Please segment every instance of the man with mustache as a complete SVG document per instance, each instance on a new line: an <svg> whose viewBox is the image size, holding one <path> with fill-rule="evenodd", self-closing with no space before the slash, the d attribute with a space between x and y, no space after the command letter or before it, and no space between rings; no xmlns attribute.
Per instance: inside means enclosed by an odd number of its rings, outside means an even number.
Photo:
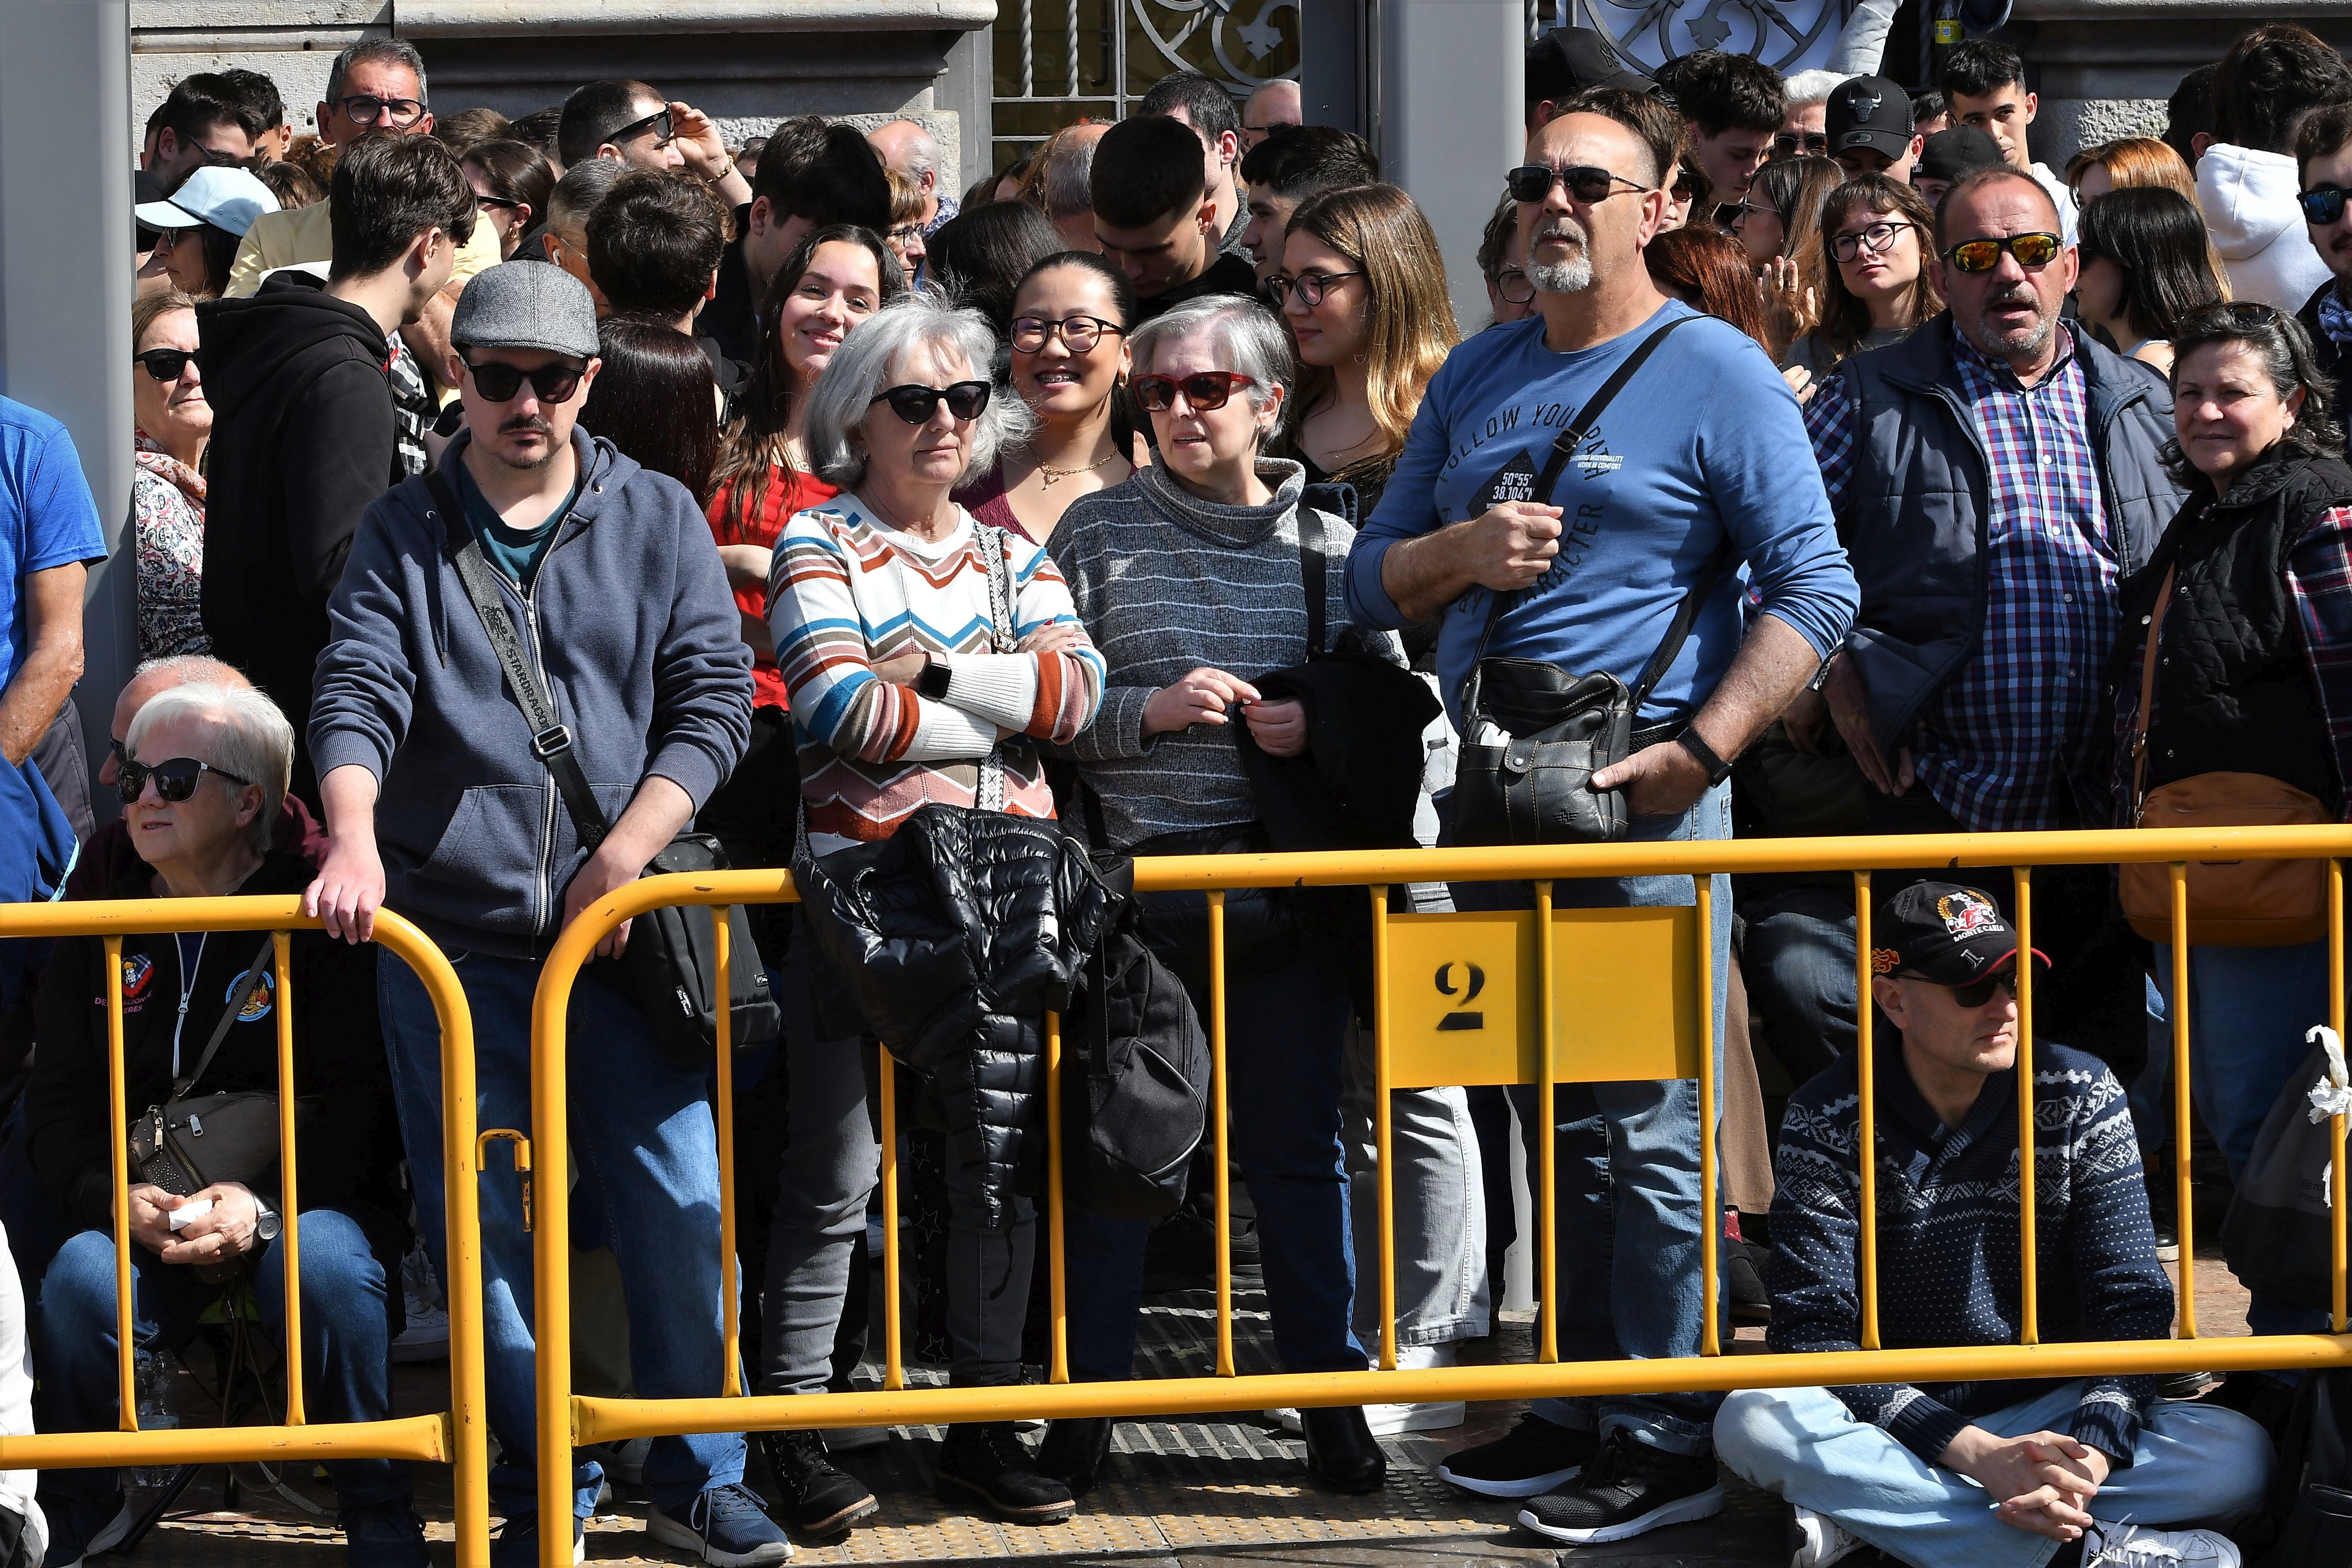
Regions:
<svg viewBox="0 0 2352 1568"><path fill-rule="evenodd" d="M1383 498L1351 548L1346 586L1357 619L1384 627L1439 620L1438 676L1461 726L1464 681L1480 656L1543 661L1573 675L1605 671L1633 686L1695 594L1696 627L1634 718L1631 757L1593 775L1595 787L1624 790L1632 839L1728 838L1728 764L1840 646L1855 594L1813 476L1794 397L1752 339L1658 292L1642 256L1664 222L1677 131L1604 89L1571 100L1528 140L1526 165L1510 175L1537 313L1465 339L1431 384ZM1696 1355L1707 1310L1700 1283L1702 1143L1696 1080L1568 1084L1549 1109L1515 1087L1521 1124L1559 1136L1558 1242L1562 1268L1559 1353L1563 1361ZM1525 1500L1522 1525L1570 1545L1619 1540L1721 1510L1708 1430L1717 1396L1685 1394L1540 1401L1507 1437L1450 1456L1439 1474L1465 1490ZM1693 904L1691 878L1654 876L1558 883L1557 900L1591 906ZM1457 884L1457 909L1532 908L1529 884ZM1720 974L1729 963L1728 879L1716 879L1712 940ZM1645 343L1650 353L1597 418L1579 415ZM1562 466L1548 460L1568 429L1585 430ZM1742 616L1741 563L1757 608ZM1606 1157L1591 1148L1594 1125L1607 1127ZM1496 744L1486 719L1474 738Z"/></svg>
<svg viewBox="0 0 2352 1568"><path fill-rule="evenodd" d="M2322 371L2340 378L2346 355L2352 353L2352 210L2347 210L2347 191L2352 191L2352 104L2336 104L2315 110L2304 121L2297 138L2299 197L2311 244L2332 274L2303 305L2297 315L2309 333Z"/></svg>

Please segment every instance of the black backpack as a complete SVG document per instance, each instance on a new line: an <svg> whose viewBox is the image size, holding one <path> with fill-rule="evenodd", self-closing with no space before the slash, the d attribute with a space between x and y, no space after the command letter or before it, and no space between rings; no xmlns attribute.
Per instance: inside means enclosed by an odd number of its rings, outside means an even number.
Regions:
<svg viewBox="0 0 2352 1568"><path fill-rule="evenodd" d="M2279 1456L2272 1485L2270 1514L2282 1521L2276 1544L2262 1560L2264 1568L2344 1568L2352 1563L2352 1377L2342 1372L2307 1371L2279 1444Z"/></svg>

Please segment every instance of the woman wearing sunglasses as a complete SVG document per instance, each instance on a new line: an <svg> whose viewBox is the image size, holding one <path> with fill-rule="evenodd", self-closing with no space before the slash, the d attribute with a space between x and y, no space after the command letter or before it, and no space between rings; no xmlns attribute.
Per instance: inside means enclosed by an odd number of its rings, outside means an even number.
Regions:
<svg viewBox="0 0 2352 1568"><path fill-rule="evenodd" d="M299 1289L310 1419L326 1422L377 1421L391 1415L387 1279L396 1279L406 1201L398 1187L399 1140L375 1005L373 956L312 931L291 934L289 984L280 991L264 932L158 933L124 935L116 965L121 1005L124 1103L133 1118L174 1098L176 1079L193 1095L278 1092L278 1031L290 1011L298 1111L294 1173L299 1216L282 1213L283 1172L274 1141L224 1169L203 1138L184 1139L196 1181L133 1164L128 1200L131 1280L142 1344L168 1346L183 1341L217 1300L244 1286L275 1332L281 1328L289 1246L299 1240ZM100 936L60 938L42 993L37 1059L26 1095L30 1162L69 1234L44 1278L39 1313L45 1428L108 1432L118 1425L112 1159L125 1133L109 1102L110 956ZM153 696L131 721L118 785L135 864L102 892L110 900L158 900L299 893L313 874L305 858L272 847L294 744L288 719L259 691L195 683ZM352 1563L423 1563L427 1561L405 1467L382 1458L330 1462ZM42 1476L52 1551L73 1562L128 1516L115 1470L75 1468Z"/></svg>
<svg viewBox="0 0 2352 1568"><path fill-rule="evenodd" d="M136 370L132 377L135 451L132 497L137 562L137 624L141 659L208 653L211 645L200 620L206 483L202 471L214 418L195 358L199 337L193 299L173 287L140 296L131 309Z"/></svg>
<svg viewBox="0 0 2352 1568"><path fill-rule="evenodd" d="M1100 716L1075 742L1089 839L1097 854L1225 853L1265 847L1234 731L1245 723L1259 750L1282 758L1307 751L1306 714L1297 700L1264 701L1249 677L1305 662L1308 648L1302 555L1302 466L1263 455L1287 409L1294 370L1288 334L1263 305L1222 296L1180 304L1136 330L1132 391L1157 434L1160 462L1069 509L1052 543L1088 634L1112 660ZM1340 1131L1342 1064L1351 1005L1345 962L1323 944L1282 929L1260 902L1225 955L1235 1152L1255 1204L1277 1354L1286 1371L1353 1371L1369 1365L1349 1319L1355 1280ZM1068 1254L1087 1260L1068 1282L1069 1359L1074 1378L1103 1381L1129 1375L1148 1226L1071 1209L1065 1219ZM1310 1469L1323 1484L1349 1493L1380 1489L1386 1469L1360 1407L1303 1411ZM1319 511L1328 643L1399 657L1392 638L1355 629L1342 593L1340 569L1354 531L1341 518ZM1092 1483L1112 1438L1109 1420L1055 1422L1043 1454L1080 1492ZM1204 951L1161 951L1207 1016Z"/></svg>
<svg viewBox="0 0 2352 1568"><path fill-rule="evenodd" d="M557 174L542 153L523 142L501 138L478 142L466 149L460 164L479 205L480 216L499 238L501 260L511 259L529 243L531 247L523 253L535 257L541 253L534 237L543 228Z"/></svg>
<svg viewBox="0 0 2352 1568"><path fill-rule="evenodd" d="M1010 385L1037 418L1034 432L1020 448L1004 454L994 468L955 497L979 519L1045 543L1071 502L1125 481L1135 470L1136 435L1121 395L1130 363L1126 336L1136 309L1131 285L1123 272L1094 253L1065 252L1048 257L1030 268L1013 291L1010 333Z"/></svg>
<svg viewBox="0 0 2352 1568"><path fill-rule="evenodd" d="M1813 328L1818 321L1825 266L1819 231L1820 214L1831 192L1846 178L1843 169L1831 159L1806 155L1769 163L1759 170L1747 195L1733 206L1729 227L1755 267L1766 298L1768 327L1775 351L1785 353L1787 346Z"/></svg>
<svg viewBox="0 0 2352 1568"><path fill-rule="evenodd" d="M138 224L159 232L154 255L173 286L194 299L215 299L226 289L241 240L259 216L280 210L276 196L252 173L241 167L206 165L194 171L168 200L141 204L135 213Z"/></svg>
<svg viewBox="0 0 2352 1568"><path fill-rule="evenodd" d="M1036 744L1070 742L1093 718L1101 698L1103 664L1076 617L1061 574L1033 542L977 521L950 498L953 488L1027 433L1033 416L985 378L996 339L980 312L918 293L877 311L832 355L807 404L806 441L812 467L841 493L790 520L776 552L768 615L795 723L807 845L815 857L889 838L926 804L989 808L1048 820L1055 811ZM795 939L816 1026L786 1044L791 1125L770 1239L763 1392L817 1393L825 1389L853 1250L877 1174L877 1147L865 1101L873 1046L854 998L812 942ZM1024 1195L995 1190L982 1164L950 1160L947 1305L952 1381L961 1387L1020 1382L1022 1334L1037 1244L1034 1208ZM941 1489L1019 1523L1066 1520L1076 1506L1067 1487L1040 1472L1009 1421L953 1426L937 1465ZM984 1111L982 1135L1036 1135L1044 1108L1008 1086ZM989 556L1000 552L1009 583L1002 613L994 602ZM844 1528L861 1510L850 1496L819 1516ZM849 1489L824 1477L825 1494Z"/></svg>
<svg viewBox="0 0 2352 1568"><path fill-rule="evenodd" d="M2077 306L2082 321L2101 331L2120 353L2169 374L2174 362L2173 331L2179 321L2231 297L2224 276L2214 258L2202 216L2193 201L2164 187L2126 187L2084 203L2079 218Z"/></svg>
<svg viewBox="0 0 2352 1568"><path fill-rule="evenodd" d="M1935 226L1932 208L1906 184L1870 174L1843 183L1831 193L1821 212L1820 242L1830 261L1818 327L1793 344L1780 363L1801 400L1810 395L1811 384L1853 353L1893 343L1943 310L1943 301L1924 265Z"/></svg>

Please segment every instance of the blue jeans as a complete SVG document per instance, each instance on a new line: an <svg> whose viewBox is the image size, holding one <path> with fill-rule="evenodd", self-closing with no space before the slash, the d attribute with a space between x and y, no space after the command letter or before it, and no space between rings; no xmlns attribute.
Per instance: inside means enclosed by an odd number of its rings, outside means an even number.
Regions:
<svg viewBox="0 0 2352 1568"><path fill-rule="evenodd" d="M716 1397L723 1385L719 1169L707 1064L682 1065L665 1057L635 1004L610 984L611 966L593 963L580 971L568 1008L571 1148L583 1194L602 1206L628 1306L632 1377L640 1398ZM494 1149L479 1177L487 1392L490 1426L501 1450L490 1475L491 1507L510 1521L535 1514L536 1406L532 1243L522 1224L520 1186L509 1161ZM429 997L408 966L388 957L378 967L379 1001L395 1100L427 1247L446 1284L439 1026ZM475 1033L478 1127L530 1130L530 1009L541 966L536 962L458 952L448 954L467 995ZM645 1480L655 1506L675 1513L708 1488L740 1481L746 1447L741 1433L656 1438L646 1461ZM573 1481L580 1516L590 1513L603 1474L593 1461L574 1460ZM540 1172L538 1204L563 1203L562 1171Z"/></svg>
<svg viewBox="0 0 2352 1568"><path fill-rule="evenodd" d="M1850 1532L1916 1568L2039 1568L2059 1551L2059 1542L2005 1524L1995 1517L1987 1492L1959 1475L1922 1459L1876 1426L1857 1421L1833 1392L1812 1387L1736 1392L1724 1400L1715 1432L1721 1459L1734 1473L1793 1504L1830 1517ZM2130 1466L2114 1469L2087 1507L2103 1522L2158 1526L2229 1520L2248 1513L2262 1501L2272 1462L2271 1442L2259 1425L2237 1412L2208 1404L2158 1401L2147 1406ZM2074 1382L1972 1422L2005 1438L2064 1428L2087 1384Z"/></svg>
<svg viewBox="0 0 2352 1568"><path fill-rule="evenodd" d="M336 1209L303 1209L299 1217L306 1407L312 1420L334 1423L384 1420L391 1415L386 1272L356 1220ZM48 1266L37 1308L40 1429L67 1431L111 1431L119 1423L115 1247L110 1233L87 1229L67 1240ZM191 1267L169 1265L133 1244L134 1331L142 1346L176 1347L194 1332L202 1315L229 1287L200 1281ZM110 1468L47 1470L40 1480L41 1498L58 1543L75 1548L106 1523L115 1508L118 1480ZM408 1463L373 1458L330 1462L326 1467L343 1510L405 1498L412 1492ZM271 1331L282 1331L284 1300L283 1249L259 1242L250 1287Z"/></svg>
<svg viewBox="0 0 2352 1568"><path fill-rule="evenodd" d="M1227 1096L1235 1154L1256 1210L1264 1272L1277 1359L1288 1372L1356 1371L1370 1364L1350 1325L1354 1277L1348 1187L1340 1134L1344 1043L1351 1009L1345 975L1337 965L1310 953L1284 967L1256 976L1234 976L1228 987ZM1066 1289L1071 1374L1079 1381L1121 1381L1131 1375L1148 1224L1103 1217L1072 1205L1066 1216L1066 1257L1074 1264ZM1206 998L1196 996L1205 1027Z"/></svg>
<svg viewBox="0 0 2352 1568"><path fill-rule="evenodd" d="M1559 1085L1550 1120L1557 1142L1557 1351L1563 1361L1696 1357L1705 1320L1700 1259L1703 1227L1721 1219L1701 1214L1701 1137L1696 1079ZM1535 1400L1532 1413L1567 1427L1603 1431L1622 1426L1645 1443L1679 1455L1704 1455L1718 1393ZM1553 903L1560 909L1689 905L1696 901L1691 877L1651 876L1557 881ZM1629 838L1658 843L1731 837L1729 790L1718 785L1682 816L1634 818ZM1714 1069L1720 1083L1731 917L1729 877L1712 876ZM1456 883L1453 897L1461 910L1525 909L1533 904L1527 883ZM1509 1089L1528 1142L1527 1168L1539 1170L1541 1127L1534 1086Z"/></svg>
<svg viewBox="0 0 2352 1568"><path fill-rule="evenodd" d="M1856 1001L1856 924L1852 894L1817 888L1793 888L1742 903L1746 929L1741 964L1752 1014L1764 1025L1765 1042L1794 1083L1801 1085L1854 1048L1858 1037Z"/></svg>

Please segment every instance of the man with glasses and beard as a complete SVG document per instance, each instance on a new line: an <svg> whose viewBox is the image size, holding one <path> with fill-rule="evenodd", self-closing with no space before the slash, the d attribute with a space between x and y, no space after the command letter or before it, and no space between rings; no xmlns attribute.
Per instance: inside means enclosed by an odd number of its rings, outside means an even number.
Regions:
<svg viewBox="0 0 2352 1568"><path fill-rule="evenodd" d="M1729 838L1728 766L1843 641L1855 596L1790 392L1752 339L1658 292L1642 257L1665 218L1674 124L1651 121L1651 134L1601 112L1571 110L1532 134L1525 165L1509 174L1537 313L1465 339L1431 383L1388 488L1348 559L1348 599L1357 620L1383 627L1439 620L1438 680L1467 742L1498 745L1509 732L1461 711L1473 660L1489 655L1549 663L1569 675L1608 672L1631 686L1663 645L1685 599L1696 595L1696 626L1634 718L1630 758L1593 775L1597 789L1623 789L1633 839ZM1700 1282L1700 1124L1695 1080L1569 1084L1540 1114L1532 1091L1514 1089L1522 1125L1567 1138L1559 1165L1559 1257L1607 1262L1561 1272L1559 1354L1565 1361L1696 1355L1707 1310ZM1519 1522L1551 1540L1576 1544L1617 1540L1721 1510L1708 1430L1717 1395L1681 1394L1540 1401L1507 1437L1449 1457L1439 1474L1466 1490L1528 1500ZM1693 904L1692 879L1661 876L1559 883L1558 900L1596 906ZM1454 885L1457 909L1532 908L1528 884ZM1713 888L1715 973L1727 969L1730 895L1723 878ZM1647 353L1603 411L1586 416L1617 372ZM1582 425L1584 438L1549 462L1565 432ZM1608 1130L1605 1157L1586 1140L1595 1120ZM1757 605L1742 616L1741 563Z"/></svg>
<svg viewBox="0 0 2352 1568"><path fill-rule="evenodd" d="M334 935L364 942L387 900L456 954L473 1021L484 1125L524 1125L530 1110L530 1006L547 950L570 921L641 875L740 760L751 732L751 658L716 547L693 495L574 425L600 364L595 311L585 288L561 268L518 260L484 272L459 302L449 374L462 387L466 424L432 475L410 480L371 507L333 604L334 637L321 656L309 732L323 781L329 850L305 900ZM576 978L570 1017L573 1070L595 1090L577 1098L572 1143L585 1185L600 1195L629 1300L635 1390L646 1397L717 1397L722 1373L720 1260L708 1216L719 1206L716 1134L705 1092L709 1064L666 1054L614 963L591 963ZM531 1249L518 1178L497 1169L481 1175L489 1419L502 1455L491 1473L492 1509L507 1520L490 1554L498 1568L536 1564L541 1530L567 1531L577 1552L579 1520L541 1521L535 1494ZM718 1568L754 1568L789 1556L787 1541L741 1483L745 1440L736 1433L656 1438L645 1465L651 1534ZM430 1251L443 1273L440 1030L431 997L404 964L380 964L377 990L395 1100ZM527 719L501 660L526 666L562 721L544 729ZM594 1500L601 1472L583 1457L566 1492ZM598 945L614 958L632 938L625 925Z"/></svg>

